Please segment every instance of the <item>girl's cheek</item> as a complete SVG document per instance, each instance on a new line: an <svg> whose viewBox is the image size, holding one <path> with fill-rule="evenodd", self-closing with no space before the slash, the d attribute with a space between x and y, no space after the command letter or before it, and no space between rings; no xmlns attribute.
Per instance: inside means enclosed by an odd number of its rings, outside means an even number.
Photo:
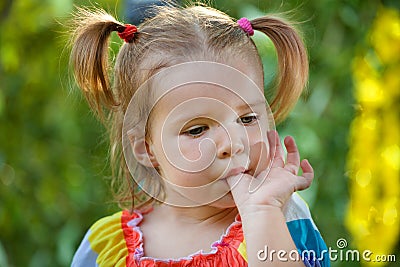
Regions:
<svg viewBox="0 0 400 267"><path fill-rule="evenodd" d="M215 158L216 152L215 145L210 139L206 138L207 139L198 138L194 139L182 138L179 142L179 146L178 150L180 155L179 160L177 157L177 165L182 169L190 171L190 172L201 171L207 168L211 165Z"/></svg>
<svg viewBox="0 0 400 267"><path fill-rule="evenodd" d="M263 119L267 115L263 115L258 125L258 129L254 133L254 138L251 140L258 140L253 142L253 145L250 146L250 151L254 149L252 157L258 157L254 160L256 163L256 176L262 171L266 170L270 166L272 162L274 150L274 146L271 150L270 145L268 140L267 133L270 127L267 122L267 121Z"/></svg>
<svg viewBox="0 0 400 267"><path fill-rule="evenodd" d="M252 172L254 176L258 176L257 175L268 167L270 162L270 158L268 146L265 142L261 141L258 142L250 146L250 164L249 168Z"/></svg>
<svg viewBox="0 0 400 267"><path fill-rule="evenodd" d="M265 132L261 124L257 127L253 128L248 132L249 142L249 152L250 164L249 168L253 176L257 176L261 172L268 168L271 159L269 145L266 136L261 133Z"/></svg>
<svg viewBox="0 0 400 267"><path fill-rule="evenodd" d="M186 137L182 137L184 138L179 138L179 142L178 147L179 151L182 155L181 156L187 160L192 161L196 161L197 159L198 161L201 156L200 143L200 139L194 139Z"/></svg>
<svg viewBox="0 0 400 267"><path fill-rule="evenodd" d="M201 155L202 155L200 150L198 146L197 145L193 145L195 146L184 147L183 146L181 150L183 158L189 161L198 161L200 158L201 160Z"/></svg>

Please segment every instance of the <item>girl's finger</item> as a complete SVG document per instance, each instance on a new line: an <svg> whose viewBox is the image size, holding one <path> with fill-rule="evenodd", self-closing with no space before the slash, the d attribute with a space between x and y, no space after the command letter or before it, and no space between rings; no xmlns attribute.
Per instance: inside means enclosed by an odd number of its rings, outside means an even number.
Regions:
<svg viewBox="0 0 400 267"><path fill-rule="evenodd" d="M284 143L287 151L287 158L286 163L284 168L286 169L295 175L297 175L300 164L300 157L298 149L293 137L289 136L288 136L284 139Z"/></svg>
<svg viewBox="0 0 400 267"><path fill-rule="evenodd" d="M283 149L281 145L278 133L275 131L268 131L267 134L270 150L271 148L270 152L272 156L272 167L284 167L284 154Z"/></svg>
<svg viewBox="0 0 400 267"><path fill-rule="evenodd" d="M312 167L308 160L302 160L300 164L300 166L303 172L302 176L298 176L299 179L297 179L296 187L296 191L299 190L303 190L309 187L314 177L314 172Z"/></svg>
<svg viewBox="0 0 400 267"><path fill-rule="evenodd" d="M253 176L245 174L238 174L240 175L232 176L227 178L227 182L230 187L233 196L236 202L237 199L245 198L248 194L250 184L254 178Z"/></svg>

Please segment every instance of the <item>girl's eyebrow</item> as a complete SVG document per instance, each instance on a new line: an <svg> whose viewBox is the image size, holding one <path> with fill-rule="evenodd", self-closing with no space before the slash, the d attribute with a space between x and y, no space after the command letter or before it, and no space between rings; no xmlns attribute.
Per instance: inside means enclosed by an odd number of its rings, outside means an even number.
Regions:
<svg viewBox="0 0 400 267"><path fill-rule="evenodd" d="M240 104L234 107L230 107L232 108L232 110L241 112L242 111L250 109L252 110L254 108L258 106L265 106L267 101L263 100L262 101L258 101L253 103L248 103ZM183 114L176 116L169 121L174 124L182 121L186 121L189 119ZM211 116L210 115L206 113L200 113L195 115L197 117L207 118Z"/></svg>
<svg viewBox="0 0 400 267"><path fill-rule="evenodd" d="M234 108L237 110L245 110L251 108L251 109L257 106L261 105L265 105L266 103L266 101L262 100L264 101L258 101L254 103L246 103L239 105Z"/></svg>

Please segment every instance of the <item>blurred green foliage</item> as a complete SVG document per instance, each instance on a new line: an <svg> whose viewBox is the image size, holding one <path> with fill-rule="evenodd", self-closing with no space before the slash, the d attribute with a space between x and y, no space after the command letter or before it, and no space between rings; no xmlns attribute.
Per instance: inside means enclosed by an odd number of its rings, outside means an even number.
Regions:
<svg viewBox="0 0 400 267"><path fill-rule="evenodd" d="M107 139L103 127L94 118L80 94L76 93L68 64L68 52L66 30L61 24L73 9L73 4L90 6L90 1L59 0L55 1L5 0L0 3L0 266L68 266L75 250L87 229L95 220L119 208L112 201L107 179L110 175L107 154ZM281 136L292 135L297 140L302 156L308 158L313 165L317 176L312 188L303 193L310 205L314 218L329 246L335 247L337 238L345 237L351 243L351 238L346 232L343 222L348 196L346 170L346 157L349 145L347 141L349 126L353 116L353 103L351 72L351 59L363 43L364 37L374 17L380 1L345 0L337 1L330 0L288 1L281 2L250 0L214 0L214 6L237 18L244 16L251 18L265 12L293 10L290 15L294 20L303 22L298 26L303 30L309 53L311 74L308 91L287 121L278 126ZM266 76L271 78L275 69L271 64L274 60L272 47L260 37L255 36L263 54ZM122 4L117 1L101 0L98 5L123 17ZM359 266L359 263L337 262L333 266ZM389 2L383 4L392 5L397 1Z"/></svg>

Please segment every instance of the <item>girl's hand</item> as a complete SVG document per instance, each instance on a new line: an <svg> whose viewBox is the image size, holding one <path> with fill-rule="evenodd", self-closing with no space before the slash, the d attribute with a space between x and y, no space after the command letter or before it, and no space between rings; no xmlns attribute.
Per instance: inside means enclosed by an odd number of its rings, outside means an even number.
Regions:
<svg viewBox="0 0 400 267"><path fill-rule="evenodd" d="M228 178L228 182L230 186L233 197L240 213L245 212L255 212L263 208L270 207L278 208L282 209L286 202L290 197L293 192L305 189L309 187L313 179L314 175L313 168L307 160L300 161L299 153L295 142L293 138L289 136L284 139L284 143L287 151L286 163L283 149L276 131L272 131L267 133L269 145L269 155L273 156L271 168L257 173L253 176L248 174L241 174ZM300 166L303 172L301 176L297 175ZM266 152L265 143L259 143L255 144L264 146L264 150Z"/></svg>

